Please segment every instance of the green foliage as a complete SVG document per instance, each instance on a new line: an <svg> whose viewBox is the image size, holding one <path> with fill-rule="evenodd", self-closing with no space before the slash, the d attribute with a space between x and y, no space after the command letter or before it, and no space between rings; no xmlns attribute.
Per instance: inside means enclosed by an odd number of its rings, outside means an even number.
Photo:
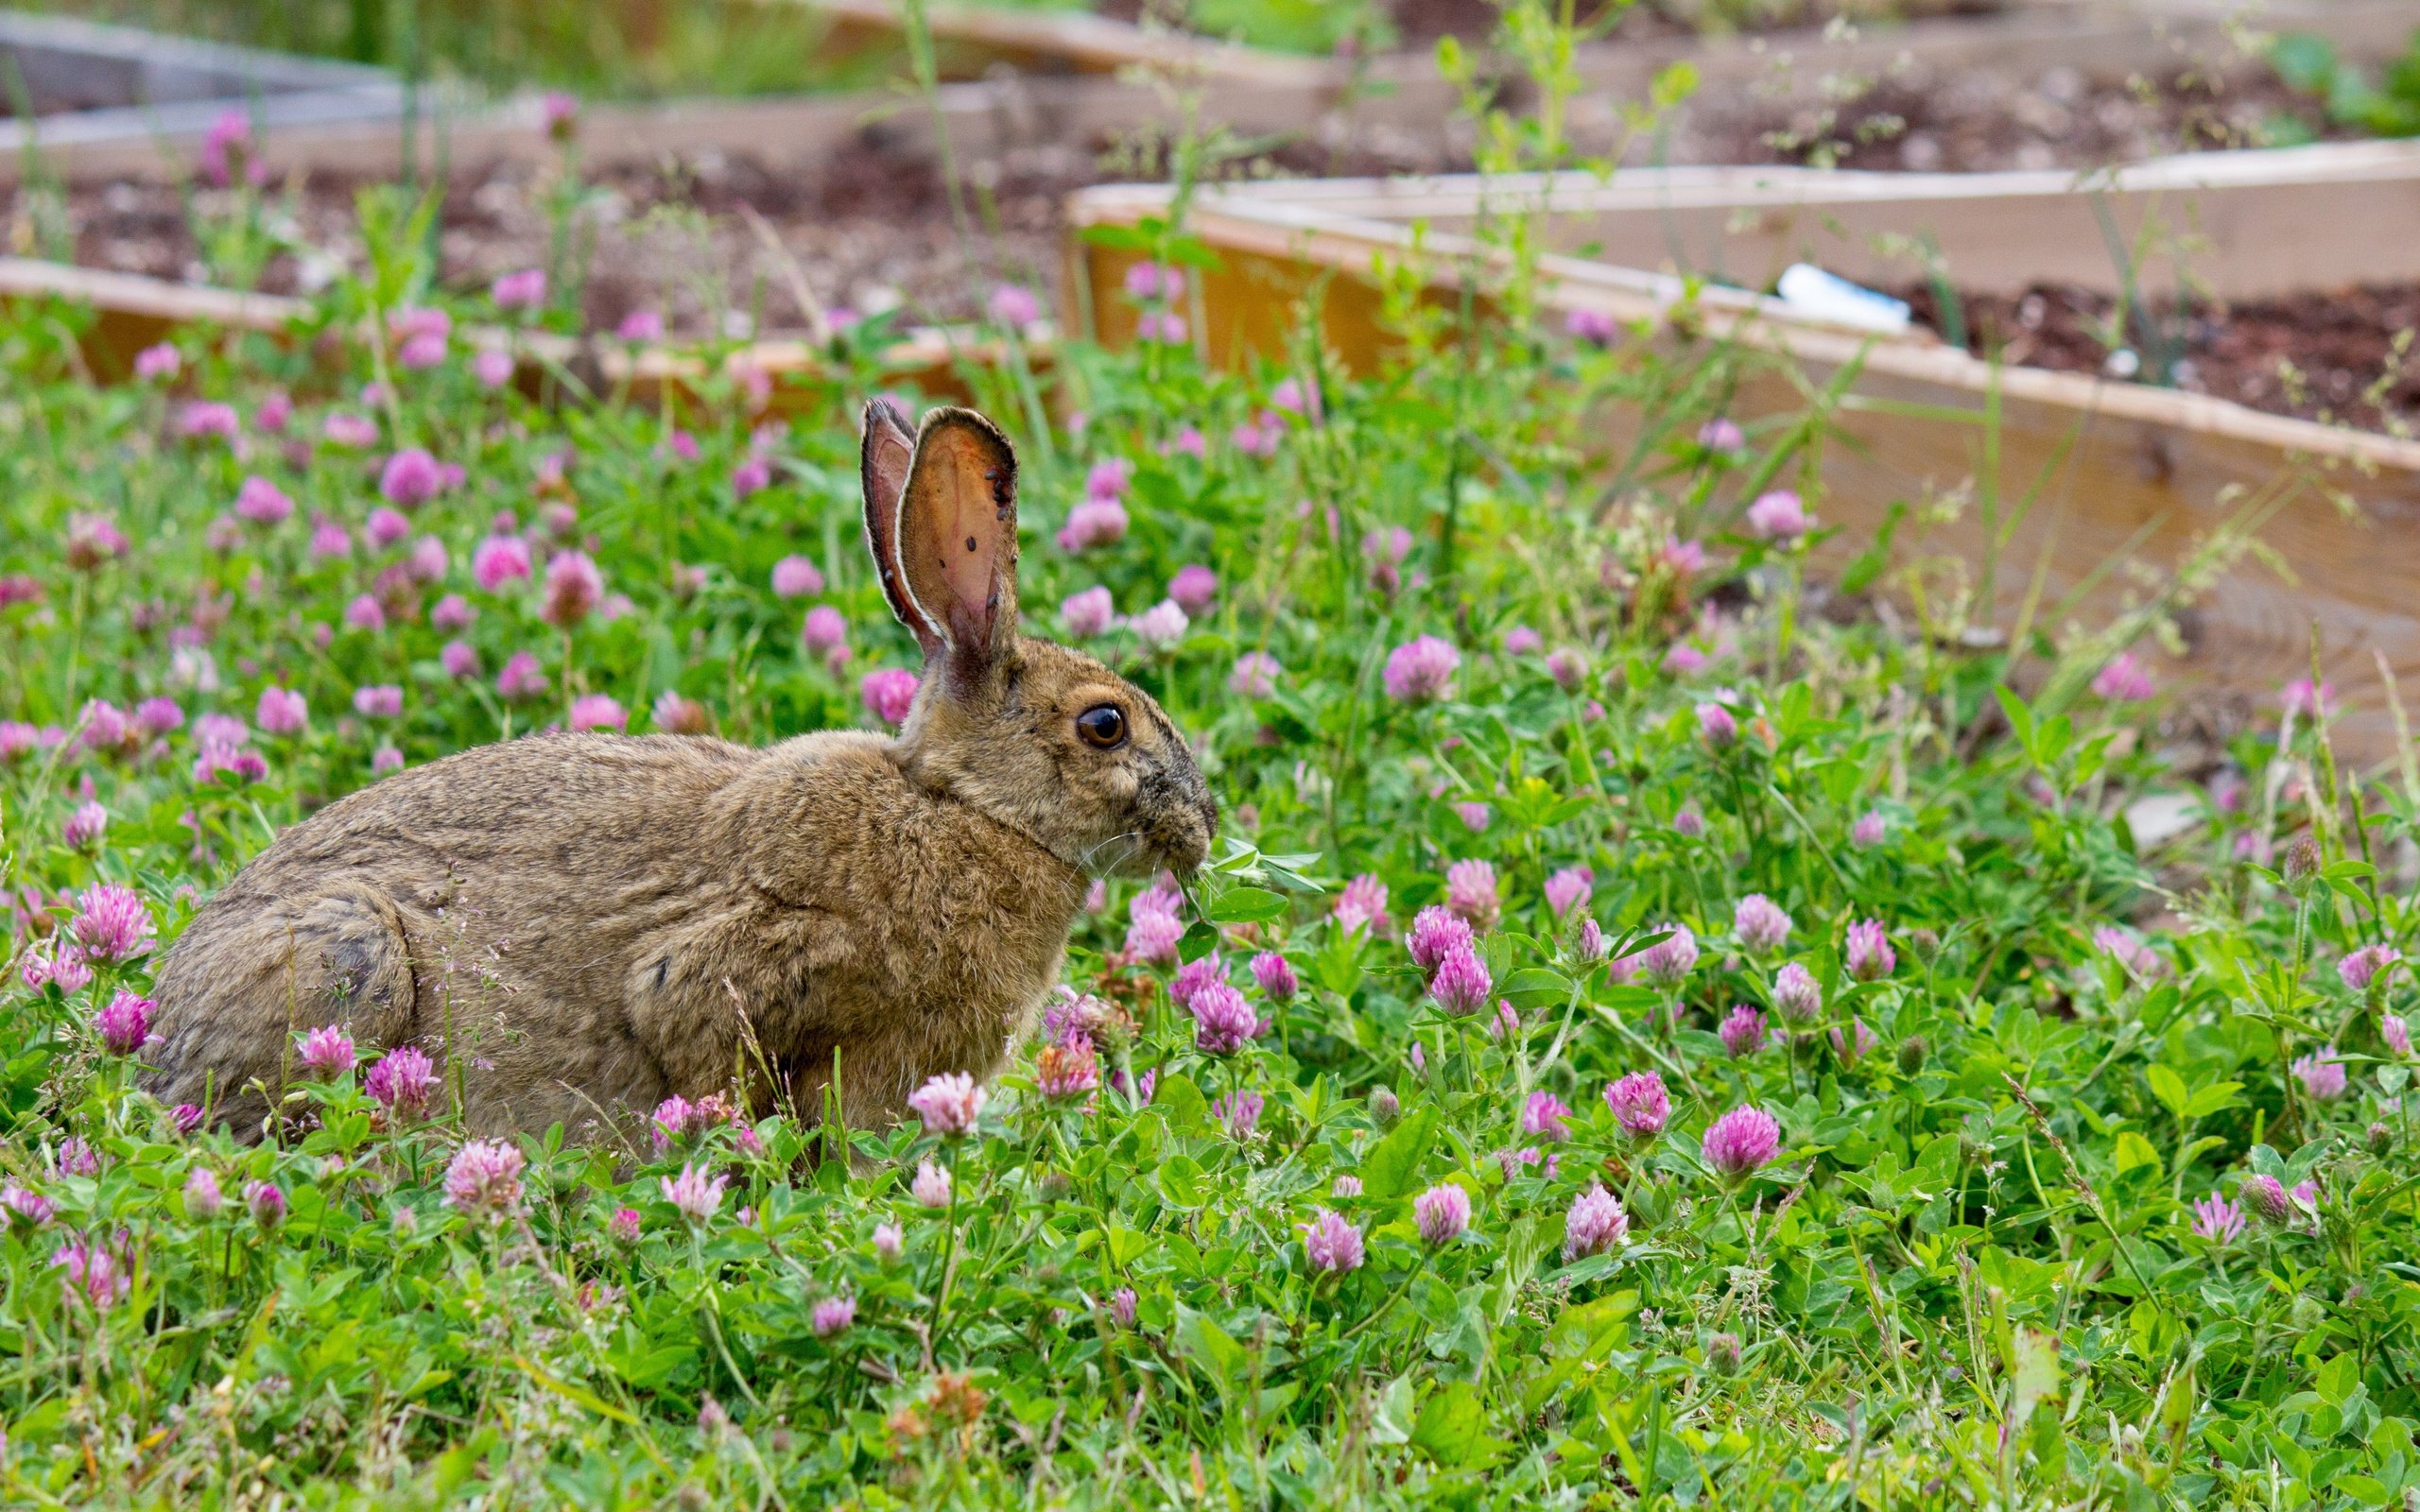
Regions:
<svg viewBox="0 0 2420 1512"><path fill-rule="evenodd" d="M2369 71L2343 60L2328 39L2313 33L2286 33L2272 45L2270 60L2286 85L2321 102L2330 121L2378 137L2420 136L2420 31L2416 31L2406 52L2387 65L2381 77L2374 79Z"/></svg>

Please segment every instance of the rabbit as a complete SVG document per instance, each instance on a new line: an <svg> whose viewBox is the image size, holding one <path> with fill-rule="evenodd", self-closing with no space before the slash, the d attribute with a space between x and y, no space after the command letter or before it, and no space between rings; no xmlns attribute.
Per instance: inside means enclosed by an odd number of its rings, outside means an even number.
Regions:
<svg viewBox="0 0 2420 1512"><path fill-rule="evenodd" d="M767 1063L812 1118L838 1062L841 1111L852 1128L886 1126L932 1074L993 1074L1059 978L1066 939L1095 875L1194 870L1205 860L1219 814L1190 748L1153 698L1088 655L1018 633L1016 459L1003 433L977 412L936 407L914 428L885 400L865 410L861 467L866 538L888 605L920 643L925 674L897 736L822 730L756 749L704 737L548 732L468 750L386 778L286 830L196 915L159 970L149 1089L257 1138L291 1077L297 1032L341 1023L364 1053L414 1043L445 1070L472 1132L625 1133L667 1096L702 1099ZM746 1096L762 1112L775 1089L755 1076Z"/></svg>

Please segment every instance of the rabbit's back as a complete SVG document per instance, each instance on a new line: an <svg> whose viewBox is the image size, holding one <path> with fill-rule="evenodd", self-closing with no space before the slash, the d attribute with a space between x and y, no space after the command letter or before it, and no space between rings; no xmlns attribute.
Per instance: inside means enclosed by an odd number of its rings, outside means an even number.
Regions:
<svg viewBox="0 0 2420 1512"><path fill-rule="evenodd" d="M368 1049L415 1040L452 1057L473 1125L492 1129L583 1123L722 1088L755 1052L811 1094L840 1050L853 1123L894 1113L912 1081L933 1070L990 1070L1053 979L1084 880L1020 834L908 782L876 736L829 731L761 750L688 738L551 735L479 748L389 779L327 808L283 835L195 918L160 973L162 1096L197 1103L210 1087L222 1104L252 1079L277 1086L294 1029L343 1021ZM256 1098L233 1110L256 1121Z"/></svg>
<svg viewBox="0 0 2420 1512"><path fill-rule="evenodd" d="M616 1034L604 1000L621 987L615 964L635 933L717 879L704 850L707 810L762 753L693 737L544 734L463 752L393 776L337 801L285 832L199 912L164 961L155 990L161 1008L153 1086L168 1100L217 1103L257 1116L241 1090L255 1077L273 1086L282 1078L292 1029L345 1022L367 1049L422 1040L435 1053L449 1040L466 1050L474 1073L512 1046L550 1041L561 1056L560 1080L646 1083L649 1073Z"/></svg>

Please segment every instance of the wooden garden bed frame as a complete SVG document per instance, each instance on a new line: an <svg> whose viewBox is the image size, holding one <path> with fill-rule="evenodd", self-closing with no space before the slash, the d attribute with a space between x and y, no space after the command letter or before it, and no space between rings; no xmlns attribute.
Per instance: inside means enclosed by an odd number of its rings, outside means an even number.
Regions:
<svg viewBox="0 0 2420 1512"><path fill-rule="evenodd" d="M1869 285L1903 284L1938 276L1959 291L2015 295L2033 284L2069 284L2106 294L2189 289L2220 301L2273 297L2357 284L2420 282L2420 141L2374 141L2256 151L2190 153L2083 175L2066 170L1965 174L1855 172L1765 166L1625 169L1605 181L1584 174L1267 181L1222 190L1223 198L1467 232L1483 203L1495 214L1535 211L1551 246L1616 266L1698 274L1753 286L1768 286L1789 262L1806 261Z"/></svg>
<svg viewBox="0 0 2420 1512"><path fill-rule="evenodd" d="M1914 549L1997 562L1994 610L2002 630L2052 610L2070 593L2103 616L2121 604L2124 558L2173 572L2221 530L2252 521L2295 576L2290 583L2247 558L2179 617L2189 640L2188 673L2221 694L2258 702L2308 667L2314 622L2327 676L2353 701L2338 735L2352 755L2380 757L2394 746L2375 658L2404 675L2420 672L2420 442L2269 415L2208 397L2038 369L1996 368L1919 332L1890 339L1826 327L1760 297L1713 290L1693 322L1700 346L1728 341L1753 355L1733 410L1744 421L1805 409L1812 388L1850 369L1855 375L1834 416L1842 438L1824 448L1824 520L1868 539L1894 503L1918 504L1960 491L1998 501L1996 522L1976 502ZM1299 190L1203 196L1185 224L1221 262L1195 282L1196 337L1210 361L1231 366L1278 357L1302 313L1314 308L1328 352L1352 370L1372 369L1389 347L1374 270L1408 266L1446 309L1501 271L1502 258L1466 234L1309 204ZM1150 184L1083 191L1070 203L1069 308L1087 311L1101 338L1131 339L1136 314L1120 290L1136 253L1092 244L1082 231L1166 214L1167 188ZM1546 312L1596 311L1675 343L1669 308L1681 286L1673 277L1552 253L1540 266ZM1424 208L1468 222L1478 205L1430 197ZM1610 443L1619 447L1644 418L1616 415Z"/></svg>
<svg viewBox="0 0 2420 1512"><path fill-rule="evenodd" d="M1331 70L1323 60L1279 54L1157 27L1145 27L1080 10L1045 11L959 4L936 4L925 7L927 26L936 44L986 63L1001 63L1041 74L1114 74L1131 68L1150 68L1211 77L1266 79L1291 74L1307 80L1324 77ZM834 20L837 45L845 47L857 39L893 43L906 35L906 7L897 0L759 0L760 4L791 6L827 14Z"/></svg>
<svg viewBox="0 0 2420 1512"><path fill-rule="evenodd" d="M89 269L34 259L0 258L0 305L60 299L93 309L95 318L78 345L87 371L97 381L120 382L130 374L136 352L182 330L195 327L289 339L311 314L307 302L291 298L173 284L138 275ZM670 342L639 347L606 337L577 339L553 334L475 326L457 330L467 347L510 350L519 360L515 382L532 388L548 369L559 369L643 404L690 394L711 372L704 359ZM960 369L967 365L1002 367L1010 358L997 337L965 328L920 326L882 352L877 367L886 382L914 384L927 394L961 399L971 398ZM776 379L771 408L787 410L797 392L779 380L827 373L832 367L823 350L807 340L773 336L740 347L730 359ZM1046 321L1028 330L1023 342L1027 360L1043 369L1052 362L1056 333Z"/></svg>

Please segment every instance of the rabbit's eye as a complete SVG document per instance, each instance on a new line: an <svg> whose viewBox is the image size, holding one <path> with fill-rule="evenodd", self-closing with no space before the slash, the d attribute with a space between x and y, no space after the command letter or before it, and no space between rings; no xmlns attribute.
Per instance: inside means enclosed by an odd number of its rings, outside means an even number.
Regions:
<svg viewBox="0 0 2420 1512"><path fill-rule="evenodd" d="M1128 733L1126 717L1121 710L1113 703L1092 707L1078 717L1077 727L1081 737L1088 745L1099 749L1114 749L1124 743Z"/></svg>

